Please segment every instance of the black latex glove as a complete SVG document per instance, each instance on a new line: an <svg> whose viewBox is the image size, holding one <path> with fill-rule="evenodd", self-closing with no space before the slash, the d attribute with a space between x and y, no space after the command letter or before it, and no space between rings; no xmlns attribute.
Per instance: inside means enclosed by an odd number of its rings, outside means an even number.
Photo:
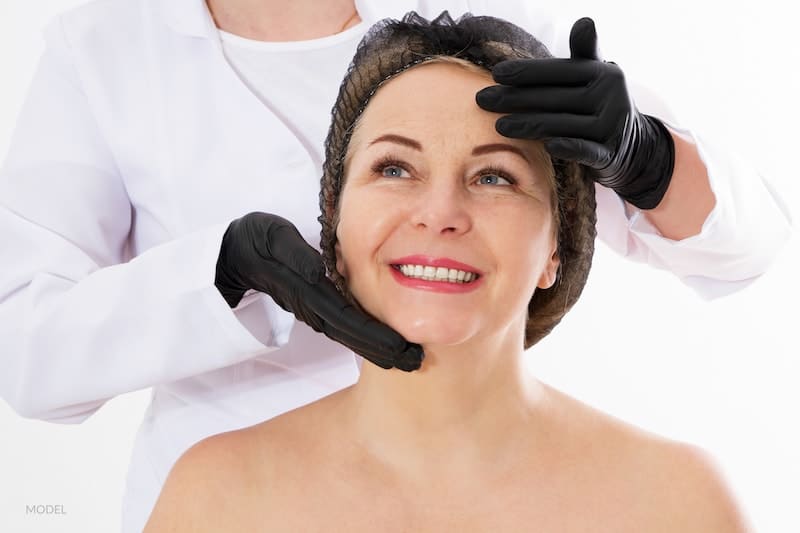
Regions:
<svg viewBox="0 0 800 533"><path fill-rule="evenodd" d="M602 185L612 188L624 199L642 209L653 209L661 201L671 179L674 163L674 142L666 127L655 118L639 113L629 95L623 72L616 64L599 60L597 50L597 36L594 23L591 18L581 18L573 25L570 36L570 59L525 59L502 61L492 69L494 80L500 84L479 91L476 98L478 105L488 111L511 114L497 119L496 130L506 137L544 140L546 149L553 157L576 161L588 167L593 178Z"/></svg>
<svg viewBox="0 0 800 533"><path fill-rule="evenodd" d="M265 213L253 212L232 222L224 235L216 268L215 285L232 308L238 304L247 290L253 289L270 295L278 305L315 330L346 346L382 368L397 368L408 372L420 368L423 355L422 348L416 344L411 344L391 328L359 311L340 294L327 276L321 255L306 242L292 223L279 216Z"/></svg>

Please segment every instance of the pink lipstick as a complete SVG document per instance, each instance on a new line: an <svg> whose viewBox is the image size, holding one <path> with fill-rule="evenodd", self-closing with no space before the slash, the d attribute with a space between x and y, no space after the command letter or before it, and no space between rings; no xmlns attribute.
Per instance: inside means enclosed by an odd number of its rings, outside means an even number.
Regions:
<svg viewBox="0 0 800 533"><path fill-rule="evenodd" d="M472 266L452 259L420 255L412 255L395 259L390 262L391 273L398 283L409 288L452 294L471 292L482 285L483 275L478 269Z"/></svg>

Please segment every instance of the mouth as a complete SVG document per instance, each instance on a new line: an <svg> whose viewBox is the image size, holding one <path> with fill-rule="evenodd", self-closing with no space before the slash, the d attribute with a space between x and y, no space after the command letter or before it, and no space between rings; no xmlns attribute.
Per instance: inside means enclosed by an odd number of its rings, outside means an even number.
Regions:
<svg viewBox="0 0 800 533"><path fill-rule="evenodd" d="M411 255L404 257L390 261L390 265L396 272L399 279L406 279L412 282L426 282L438 285L472 285L482 278L482 274L476 267L448 258L423 255Z"/></svg>
<svg viewBox="0 0 800 533"><path fill-rule="evenodd" d="M478 280L481 276L476 272L440 266L436 267L429 265L424 265L409 263L403 264L391 264L391 267L407 278L424 280L425 281L456 284L466 284L473 283Z"/></svg>

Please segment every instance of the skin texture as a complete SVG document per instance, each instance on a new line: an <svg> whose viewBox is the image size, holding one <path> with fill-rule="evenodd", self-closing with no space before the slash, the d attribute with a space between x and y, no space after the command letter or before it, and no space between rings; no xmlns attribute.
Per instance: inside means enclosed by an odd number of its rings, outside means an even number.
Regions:
<svg viewBox="0 0 800 533"><path fill-rule="evenodd" d="M670 131L675 145L675 164L672 179L663 199L656 208L643 212L664 237L678 241L699 234L705 221L717 202L710 186L707 170L699 155L696 145L688 137Z"/></svg>
<svg viewBox="0 0 800 533"><path fill-rule="evenodd" d="M206 0L207 6L217 27L229 33L256 40L275 42L309 40L333 35L357 24L361 21L353 0L330 0L323 2L316 0Z"/></svg>
<svg viewBox="0 0 800 533"><path fill-rule="evenodd" d="M488 79L455 65L428 65L412 69L396 84L388 84L375 95L352 139L346 162L347 181L340 200L337 251L338 269L348 280L351 292L367 310L402 333L409 341L426 344L433 352L457 344L461 354L471 343L521 318L535 287L551 287L558 264L551 200L552 184L539 143L508 139L492 131L497 114L476 112L468 90L480 88ZM467 294L444 297L439 292L408 289L394 282L390 261L413 254L450 258L472 266L483 274L482 288ZM425 99L404 90L414 86L429 86ZM408 147L386 135L398 136L418 142L421 149ZM436 105L453 95L458 90L458 105L444 107ZM444 69L451 84L429 85ZM513 344L519 340L518 329L508 332ZM492 148L492 152L473 156L475 150ZM488 308L496 310L490 314L477 311Z"/></svg>
<svg viewBox="0 0 800 533"><path fill-rule="evenodd" d="M259 425L207 438L184 453L169 475L145 532L222 531L560 531L737 533L748 530L712 462L698 449L653 436L601 413L545 385L528 374L522 358L525 309L533 290L552 284L557 265L547 173L535 143L502 139L492 127L496 116L478 109L473 96L487 78L454 65L433 64L413 68L387 82L375 95L363 116L347 161L348 178L340 201L339 268L364 307L413 341L423 343L427 357L420 372L407 373L364 364L358 384ZM452 295L401 286L391 276L389 260L410 254L445 256L476 266L483 274L482 286L471 293ZM505 150L474 156L473 148L498 142L520 148L522 156ZM389 133L417 140L421 150L375 139ZM498 167L517 181L513 187L493 178ZM389 152L395 163L376 166Z"/></svg>

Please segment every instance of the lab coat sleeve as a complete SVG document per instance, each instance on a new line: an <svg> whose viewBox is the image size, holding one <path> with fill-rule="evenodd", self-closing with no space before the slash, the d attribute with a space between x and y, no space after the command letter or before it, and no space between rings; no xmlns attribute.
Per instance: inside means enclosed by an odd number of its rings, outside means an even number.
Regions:
<svg viewBox="0 0 800 533"><path fill-rule="evenodd" d="M209 227L149 249L132 259L127 256L128 236L136 217L121 177L93 119L76 73L71 64L64 36L55 24L47 33L48 42L17 123L8 155L0 174L0 395L19 415L66 423L82 422L113 396L227 366L285 344L291 323L276 311L276 324L266 343L252 335L214 287L215 264L226 224ZM237 312L247 315L249 306L243 304ZM248 303L264 304L251 296Z"/></svg>
<svg viewBox="0 0 800 533"><path fill-rule="evenodd" d="M630 82L629 87L640 111L659 118L671 129L692 139L706 168L715 203L698 234L681 240L672 240L662 236L642 211L625 202L611 190L601 186L596 187L598 203L598 234L605 243L625 257L670 271L704 298L710 299L726 295L746 286L766 270L790 237L792 229L790 212L773 185L748 162L681 125L685 124L655 93L635 82Z"/></svg>

